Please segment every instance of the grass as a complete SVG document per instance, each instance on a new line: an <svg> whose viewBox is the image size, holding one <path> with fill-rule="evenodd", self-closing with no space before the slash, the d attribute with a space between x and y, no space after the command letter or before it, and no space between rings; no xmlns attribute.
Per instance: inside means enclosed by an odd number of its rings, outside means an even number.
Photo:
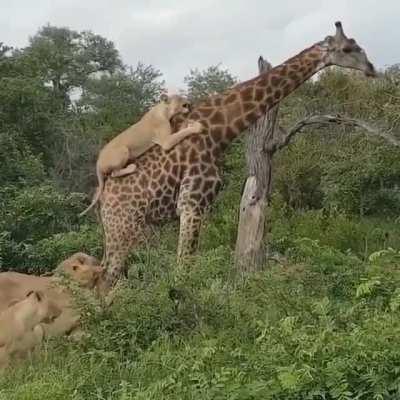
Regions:
<svg viewBox="0 0 400 400"><path fill-rule="evenodd" d="M189 269L177 271L174 266L173 253L166 250L144 249L135 257L136 268L111 309L99 315L88 308L86 312L86 329L91 335L80 344L65 343L63 339L48 344L42 352L0 378L0 399L15 400L42 399L261 399L345 399L398 398L400 378L398 363L400 347L396 345L400 329L398 284L400 280L398 266L399 254L395 251L378 254L367 262L353 254L347 254L312 239L295 239L288 265L273 265L239 283L231 279L231 250L228 245L210 249L195 257ZM177 294L171 301L170 288L177 288Z"/></svg>
<svg viewBox="0 0 400 400"><path fill-rule="evenodd" d="M380 400L400 398L400 347L397 342L400 335L400 259L399 224L395 221L362 218L317 210L295 212L289 209L276 196L272 204L271 241L273 249L285 254L288 260L283 264L271 264L244 280L235 280L232 271L232 259L237 221L236 205L240 197L241 160L230 157L227 187L207 219L200 239L200 250L185 269L176 270L175 263L177 228L174 224L163 227L155 239L159 245L140 249L130 259L131 266L129 279L111 308L99 313L89 307L84 310L85 329L90 335L79 344L66 342L63 338L46 344L42 351L0 377L0 400L105 400L193 400L337 399Z"/></svg>

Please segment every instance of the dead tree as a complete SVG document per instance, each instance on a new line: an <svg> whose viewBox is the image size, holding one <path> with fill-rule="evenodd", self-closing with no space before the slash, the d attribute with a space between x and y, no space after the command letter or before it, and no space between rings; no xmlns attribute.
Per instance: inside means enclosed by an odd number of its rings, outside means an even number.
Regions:
<svg viewBox="0 0 400 400"><path fill-rule="evenodd" d="M269 144L274 141L275 128L278 115L278 106L276 106L263 117L258 120L250 129L247 139L246 161L249 173L246 182L245 182L240 205L240 212L237 238L235 252L235 264L237 271L243 274L256 270L259 266L264 264L266 253L264 246L266 242L264 235L265 227L265 221L268 216L268 198L271 191L272 161L273 152L269 151ZM268 70L272 68L271 64L267 61L260 57L258 61L258 65L260 73Z"/></svg>
<svg viewBox="0 0 400 400"><path fill-rule="evenodd" d="M311 126L320 126L330 124L346 125L360 128L365 135L383 139L396 147L400 147L398 136L370 125L364 121L340 115L313 115L300 120L289 130L285 130L277 124L278 112L278 105L271 110L254 125L248 135L246 156L248 171L248 176L244 185L240 207L240 212L236 245L235 250L235 270L242 275L257 270L265 264L267 256L266 245L269 243L265 233L270 230L268 224L269 210L268 206L272 181L273 156L279 150L287 146L294 137L306 127ZM271 65L260 56L259 61L260 72L270 69Z"/></svg>

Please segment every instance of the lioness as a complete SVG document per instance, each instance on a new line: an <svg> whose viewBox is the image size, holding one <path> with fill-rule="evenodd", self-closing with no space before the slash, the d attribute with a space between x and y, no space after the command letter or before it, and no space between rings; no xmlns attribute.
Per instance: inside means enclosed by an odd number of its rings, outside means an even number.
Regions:
<svg viewBox="0 0 400 400"><path fill-rule="evenodd" d="M0 366L7 366L11 357L15 354L22 356L28 351L32 350L43 338L43 331L39 324L43 322L51 323L61 314L61 309L45 295L38 291L29 291L27 295L21 300L13 300L6 309L0 313Z"/></svg>
<svg viewBox="0 0 400 400"><path fill-rule="evenodd" d="M140 121L130 127L121 133L104 146L99 155L96 166L96 170L98 181L98 187L96 193L90 206L81 213L80 216L86 214L97 202L103 191L106 176L119 177L133 173L137 168L135 163L127 164L142 154L155 144L159 145L165 150L169 150L191 134L200 133L202 129L202 125L198 122L190 121L187 127L182 129L176 133L172 134L171 118L178 114L188 114L190 111L190 105L187 99L181 96L175 95L163 97L161 102L152 108L142 117Z"/></svg>
<svg viewBox="0 0 400 400"><path fill-rule="evenodd" d="M38 290L44 292L62 311L60 315L57 319L50 323L43 324L44 332L46 336L56 336L72 333L76 335L80 333L79 329L80 315L74 306L73 295L68 287L64 286L63 278L77 284L83 293L97 289L102 279L103 274L103 270L96 259L83 253L77 253L58 265L53 276L37 276L13 272L6 272L0 273L0 311L5 310L8 306L9 302L14 299L22 299L28 290Z"/></svg>

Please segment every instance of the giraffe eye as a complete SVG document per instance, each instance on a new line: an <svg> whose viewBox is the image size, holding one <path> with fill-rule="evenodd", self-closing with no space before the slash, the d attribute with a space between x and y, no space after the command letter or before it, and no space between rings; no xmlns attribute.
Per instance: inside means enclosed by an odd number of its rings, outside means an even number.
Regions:
<svg viewBox="0 0 400 400"><path fill-rule="evenodd" d="M352 50L352 48L348 46L345 47L341 50L345 53L350 53Z"/></svg>

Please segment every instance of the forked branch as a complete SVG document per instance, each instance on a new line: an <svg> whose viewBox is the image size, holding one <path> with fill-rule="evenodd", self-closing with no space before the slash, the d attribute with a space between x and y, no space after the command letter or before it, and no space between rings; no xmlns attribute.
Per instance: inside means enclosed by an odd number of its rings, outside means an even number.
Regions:
<svg viewBox="0 0 400 400"><path fill-rule="evenodd" d="M291 128L287 130L279 126L280 133L273 142L267 145L266 151L273 153L288 145L295 135L303 130L306 126L315 125L324 125L332 123L358 127L364 130L367 135L382 138L394 146L400 146L400 140L396 139L396 137L390 133L379 129L370 125L364 121L339 115L331 115L328 114L324 115L314 115L303 119L299 121Z"/></svg>

